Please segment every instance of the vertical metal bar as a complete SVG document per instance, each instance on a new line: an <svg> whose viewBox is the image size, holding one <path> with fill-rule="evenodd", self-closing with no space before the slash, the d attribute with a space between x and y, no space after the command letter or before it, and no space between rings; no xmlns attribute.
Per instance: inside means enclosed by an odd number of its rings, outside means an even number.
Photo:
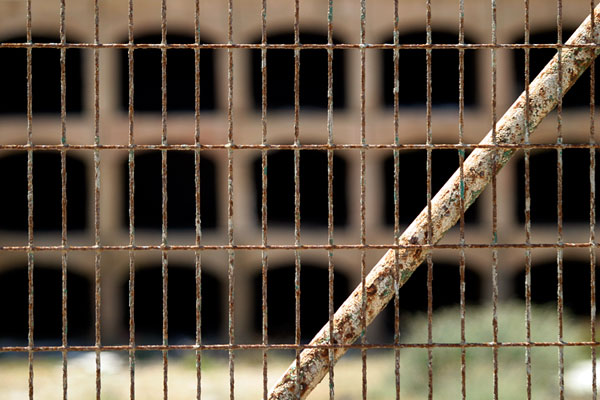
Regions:
<svg viewBox="0 0 600 400"><path fill-rule="evenodd" d="M30 249L33 245L34 234L33 217L33 152L31 147L27 151L27 194L28 226L28 243L29 249L27 253L28 265L28 373L28 389L29 399L33 400L34 396L34 389L33 385L34 373L33 365L34 361L34 355L33 351L34 341L34 286L33 282L34 274L34 252ZM27 91L27 143L29 147L33 145L32 96L32 40L31 25L32 19L31 0L27 0L26 5L26 38L28 46L27 49L26 73Z"/></svg>
<svg viewBox="0 0 600 400"><path fill-rule="evenodd" d="M267 137L267 50L265 46L267 43L267 0L262 0L261 17L262 24L261 29L261 81L262 85L261 90L261 144L265 145L268 143ZM268 244L268 214L267 201L268 177L267 173L268 169L268 163L267 150L261 150L261 185L262 190L261 197L261 229L262 233L261 237L262 245L266 247ZM264 249L261 253L262 260L261 265L262 288L262 344L267 346L269 342L268 335L268 252ZM263 399L267 400L268 396L268 362L267 349L263 350Z"/></svg>
<svg viewBox="0 0 600 400"><path fill-rule="evenodd" d="M366 246L366 150L364 147L366 143L366 53L364 48L366 31L366 0L360 0L360 66L361 70L360 85L361 90L360 95L360 138L362 147L360 151L360 240L361 246ZM366 275L366 252L363 247L361 250L361 279L363 289L361 295L361 321L363 334L361 338L361 344L366 343L367 317L366 318L367 300L367 296L364 283ZM367 353L366 349L361 349L362 375L362 395L363 399L367 399ZM333 337L333 323L330 322L330 338Z"/></svg>
<svg viewBox="0 0 600 400"><path fill-rule="evenodd" d="M327 97L327 109L328 145L334 145L333 132L333 49L333 0L329 0L328 7L328 29L327 40L329 46L327 50L327 80L328 84ZM333 188L333 150L328 147L327 152L328 199L328 219L327 223L328 229L328 243L333 246L334 242L333 230L334 228L334 218L333 213L334 209L333 200L334 193ZM329 296L328 301L329 339L330 345L334 343L333 337L334 327L334 269L333 250L328 250L328 292ZM335 398L334 373L334 364L335 362L333 349L329 349L328 353L329 359L329 396L331 400Z"/></svg>
<svg viewBox="0 0 600 400"><path fill-rule="evenodd" d="M498 273L497 269L498 263L498 250L494 247L492 250L492 300L493 316L492 320L493 334L493 340L494 344L498 345L498 298L499 294L498 283ZM495 146L497 143L496 135L497 109L497 57L496 48L492 48L491 52L492 82L491 108L492 120L492 141ZM492 245L496 245L498 241L497 204L497 181L496 174L498 170L498 152L494 152L494 173L492 177ZM493 381L494 399L498 399L499 395L499 369L498 348L496 345L493 349ZM497 45L497 16L496 1L492 0L492 44Z"/></svg>
<svg viewBox="0 0 600 400"><path fill-rule="evenodd" d="M558 100L557 111L557 143L559 147L557 149L557 189L557 303L558 325L558 341L562 343L564 330L563 317L564 308L563 289L563 278L564 256L562 245L564 237L563 232L563 155L562 114L563 98L562 81L563 77L562 56L562 47L563 42L562 33L562 0L557 0L557 42L558 64L558 87L557 96ZM558 352L559 398L564 400L564 347L558 346Z"/></svg>
<svg viewBox="0 0 600 400"><path fill-rule="evenodd" d="M234 210L233 203L233 150L231 146L233 145L233 53L230 47L227 51L228 59L228 102L227 106L228 124L228 171L227 175L228 183L228 243L230 247L228 251L228 277L229 287L228 287L229 345L232 346L235 342L235 282L235 254L232 248L234 244L233 215ZM230 389L230 399L234 400L235 394L234 365L234 350L230 348L228 354ZM228 44L233 44L233 0L228 0Z"/></svg>
<svg viewBox="0 0 600 400"><path fill-rule="evenodd" d="M94 156L94 242L96 249L94 262L95 270L95 274L96 330L95 334L96 338L95 342L97 347L101 346L101 253L99 249L100 245L100 161L100 155L98 147L100 143L99 121L100 117L99 95L100 91L99 66L99 51L97 46L93 49L94 65L94 87L93 91L94 101L94 145L95 143ZM97 385L96 394L97 400L101 399L101 355L99 347L96 351L96 379ZM94 44L98 45L100 43L99 36L99 7L98 0L94 0Z"/></svg>
<svg viewBox="0 0 600 400"><path fill-rule="evenodd" d="M498 274L497 268L498 264L498 250L494 247L492 250L492 301L493 315L492 319L493 335L493 341L496 346L498 342ZM496 129L497 117L497 80L496 47L491 49L491 70L492 90L491 97L492 135L492 144L497 145ZM493 152L493 166L494 172L491 179L492 191L492 238L491 243L495 246L497 243L497 181L496 176L498 169L498 152ZM493 347L493 392L494 400L497 400L499 396L498 357L498 346ZM492 44L497 45L497 17L496 0L491 0L492 38Z"/></svg>
<svg viewBox="0 0 600 400"><path fill-rule="evenodd" d="M590 165L589 170L590 178L590 194L589 205L590 209L589 244L590 276L590 341L596 342L596 239L595 231L596 227L596 186L595 182L596 172L596 149L592 147L596 143L595 136L595 75L596 71L595 62L590 65L590 131L589 135L590 153ZM597 354L595 346L591 346L592 374L592 399L597 400ZM597 37L593 33L595 30L595 19L594 0L590 0L591 29L590 43L598 43Z"/></svg>
<svg viewBox="0 0 600 400"><path fill-rule="evenodd" d="M299 21L299 12L300 4L299 0L295 0L294 19L294 123L294 145L299 146L299 128L300 96L300 44ZM301 317L300 313L301 303L301 267L300 252L294 249L295 267L295 337L294 342L296 346L296 362L298 363L300 359L301 327ZM301 223L300 206L300 150L296 147L294 150L294 229L295 246L300 246L300 224ZM296 396L300 400L300 385L296 385ZM296 381L300 381L300 376L296 375Z"/></svg>
<svg viewBox="0 0 600 400"><path fill-rule="evenodd" d="M201 55L200 50L197 46L194 51L195 85L194 136L194 142L196 149L194 153L195 179L195 242L196 246L200 246L202 241L201 218L201 153L199 148L200 144L200 96L201 70L200 59ZM202 342L202 254L200 250L195 250L195 280L196 302L195 306L196 318L196 346L200 346ZM196 352L196 399L200 400L202 396L202 352L198 349ZM200 5L199 0L195 0L195 16L194 20L195 28L195 42L198 47L201 42L200 21Z"/></svg>
<svg viewBox="0 0 600 400"><path fill-rule="evenodd" d="M128 253L129 261L128 306L129 314L129 355L130 391L129 395L131 400L135 400L135 366L136 362L135 341L135 253L133 249L135 245L135 196L135 177L134 173L135 169L134 134L134 37L133 0L129 0L128 5L128 114L128 208L129 218L128 223L129 245L130 249Z"/></svg>
<svg viewBox="0 0 600 400"><path fill-rule="evenodd" d="M62 359L62 379L63 399L67 400L68 380L67 351L67 330L68 326L67 311L67 258L68 254L66 250L67 242L67 183L66 160L66 151L64 146L67 146L66 129L66 49L65 17L66 9L65 0L60 0L60 8L59 39L61 44L60 51L60 109L61 131L61 141L62 147L60 153L61 189L61 243L62 247L61 254L61 299L62 323L61 342L63 349L61 353Z"/></svg>
<svg viewBox="0 0 600 400"><path fill-rule="evenodd" d="M531 275L532 255L531 248L527 247L525 255L525 310L526 340L529 345L531 341ZM525 179L525 230L526 238L525 242L528 247L531 243L531 203L530 180L530 152L529 148L525 148L524 153ZM526 383L527 399L531 400L532 396L532 370L531 347L527 346L525 349L526 373ZM530 48L524 48L525 58L524 73L525 101L529 105L530 59ZM525 15L524 28L524 44L530 44L530 25L529 0L524 0ZM524 144L530 144L529 113L529 107L525 107L525 133Z"/></svg>
<svg viewBox="0 0 600 400"><path fill-rule="evenodd" d="M432 52L432 48L427 48L426 53L426 143L427 144L426 169L427 180L426 185L427 211L428 231L426 243L431 245L432 229L431 201L432 195L431 181L432 179L432 148L434 147L432 143ZM433 345L433 293L432 289L433 277L433 263L431 251L427 255L427 301L428 335L428 344ZM427 349L428 359L428 399L433 400L433 348L429 345ZM426 44L432 45L431 11L431 0L426 0Z"/></svg>
<svg viewBox="0 0 600 400"><path fill-rule="evenodd" d="M161 0L161 108L161 123L162 127L161 142L163 146L167 145L167 50L166 46L167 42L167 4L166 0ZM168 346L168 252L164 248L161 252L162 288L162 346ZM161 151L161 173L162 207L161 246L167 246L168 213L167 209L168 203L167 160L168 154L164 147ZM168 400L168 350L162 350L163 366L163 394L164 400Z"/></svg>
<svg viewBox="0 0 600 400"><path fill-rule="evenodd" d="M394 197L394 243L399 246L400 230L400 205L399 196L400 192L399 161L399 155L398 146L400 145L399 134L399 102L400 80L399 70L400 54L398 46L399 44L399 28L400 30L398 0L394 0L394 18L393 39L394 43L393 58L393 72L394 86L393 90L394 114L394 145L396 146L393 151L394 173L393 189ZM400 400L400 327L399 323L400 301L400 272L399 252L395 249L394 254L394 327L394 341L395 349L394 353L395 385L395 392L396 400ZM362 270L362 280L361 282L363 290L362 309L363 317L366 312L366 304L365 272ZM366 386L366 377L364 377L365 384Z"/></svg>
<svg viewBox="0 0 600 400"><path fill-rule="evenodd" d="M465 210L465 200L463 191L460 198L460 204L459 239L461 248L459 252L460 296L460 317L461 343L464 347L461 347L461 391L462 399L466 400L466 349L464 345L466 342L465 323L466 313L465 290L465 273L466 265L464 244L465 246L465 220L464 216ZM459 136L458 141L460 145L464 145L464 78L465 74L464 67L464 49L460 48L458 52L459 58L459 128ZM458 41L460 45L464 45L465 41L464 34L465 11L464 6L464 0L460 0L459 7L459 36ZM459 161L460 186L464 188L464 164L465 152L463 147L458 151Z"/></svg>

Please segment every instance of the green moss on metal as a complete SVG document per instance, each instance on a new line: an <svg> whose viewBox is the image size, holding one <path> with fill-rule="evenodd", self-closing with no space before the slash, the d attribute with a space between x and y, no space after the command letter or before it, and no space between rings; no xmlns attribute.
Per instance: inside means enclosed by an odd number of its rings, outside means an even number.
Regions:
<svg viewBox="0 0 600 400"><path fill-rule="evenodd" d="M410 277L413 274L414 270L407 269L403 269L402 271L401 269L400 282L402 284L404 284Z"/></svg>

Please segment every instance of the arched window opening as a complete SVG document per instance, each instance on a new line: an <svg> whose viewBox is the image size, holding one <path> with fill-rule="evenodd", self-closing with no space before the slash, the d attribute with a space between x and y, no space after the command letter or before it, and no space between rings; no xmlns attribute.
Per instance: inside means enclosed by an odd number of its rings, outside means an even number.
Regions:
<svg viewBox="0 0 600 400"><path fill-rule="evenodd" d="M269 267L267 283L268 331L270 341L285 343L293 342L295 330L295 265L286 265L279 267ZM303 342L308 342L322 327L328 321L329 289L328 272L327 268L302 263L300 279L300 327ZM254 325L256 333L262 332L262 276L260 272L255 275L253 280L254 294ZM350 293L349 280L342 272L334 271L334 308L336 309L340 306Z"/></svg>
<svg viewBox="0 0 600 400"><path fill-rule="evenodd" d="M53 267L36 264L33 273L33 302L34 340L37 345L60 345L62 340L62 275L60 267ZM19 346L28 345L28 270L27 265L23 265L0 272L0 300L4 306L2 318L2 329L0 329L0 340L8 345ZM93 296L92 285L86 278L68 269L66 277L67 281L67 330L69 343L74 344L92 341L93 324L92 320L93 312L92 300Z"/></svg>
<svg viewBox="0 0 600 400"><path fill-rule="evenodd" d="M31 64L32 113L61 113L61 73L60 48L33 48ZM2 77L2 90L0 94L0 114L22 114L27 112L27 48L2 48L0 52L1 63L0 64L0 77ZM70 113L77 113L82 111L83 98L82 93L82 55L80 49L67 48L65 52L65 66L66 96L65 103L66 111ZM33 36L32 41L36 43L60 43L60 39L56 37ZM26 37L15 37L1 40L7 43L27 43Z"/></svg>
<svg viewBox="0 0 600 400"><path fill-rule="evenodd" d="M590 262L565 259L563 263L562 275L563 281L563 303L565 308L577 315L590 317L590 285L591 281ZM531 269L531 302L534 304L542 304L553 305L552 307L556 310L557 298L557 289L558 285L557 277L558 273L556 261L534 264ZM519 299L525 299L525 269L515 275L513 282L513 286ZM595 283L597 286L600 282L597 277Z"/></svg>
<svg viewBox="0 0 600 400"><path fill-rule="evenodd" d="M37 231L60 231L62 226L62 198L61 157L59 152L51 151L33 151L33 228ZM19 151L0 158L0 178L3 183L4 192L0 199L0 207L2 214L0 221L0 229L28 231L27 166L27 153ZM67 154L66 159L67 230L81 230L86 228L87 202L85 167L83 162Z"/></svg>
<svg viewBox="0 0 600 400"><path fill-rule="evenodd" d="M433 310L460 305L460 295L461 291L460 278L460 268L458 264L433 262L432 301ZM425 263L416 269L399 291L399 304L400 318L410 313L426 313L428 309L428 265ZM481 288L482 280L478 273L469 268L465 268L465 302L478 305L481 301ZM393 300L387 306L385 324L389 332L394 332L395 310Z"/></svg>
<svg viewBox="0 0 600 400"><path fill-rule="evenodd" d="M294 152L289 150L271 151L267 157L267 171L263 171L260 158L256 159L253 166L256 197L256 212L257 220L261 222L262 194L262 178L263 172L267 174L267 210L268 224L279 224L294 225L294 206L295 194L294 171ZM300 218L302 226L328 226L328 175L327 152L318 150L300 151L299 167L300 185ZM346 161L339 156L333 155L333 219L336 226L345 226L347 219Z"/></svg>
<svg viewBox="0 0 600 400"><path fill-rule="evenodd" d="M196 213L196 168L194 151L167 151L167 227L174 229L195 229ZM136 154L134 176L135 181L134 192L135 224L136 228L155 229L162 229L162 155L160 151L145 151ZM200 215L202 228L215 228L217 214L215 166L214 162L201 154L199 167L200 173ZM128 183L129 165L126 159L123 165L124 182L123 215L123 222L126 227L129 223L129 188Z"/></svg>
<svg viewBox="0 0 600 400"><path fill-rule="evenodd" d="M590 101L590 73L588 68L567 93L563 93L563 107L571 108L574 107L589 107ZM557 53L557 49L547 48L530 49L529 67L530 69L530 81L532 81L546 65ZM515 50L513 59L516 95L521 94L525 87L525 50ZM531 33L529 42L533 44L556 44L558 39L557 33L556 29ZM568 39L575 30L571 28L563 28L563 43ZM522 36L514 41L514 43L524 43L524 37ZM599 80L596 80L596 94L600 89L600 85ZM600 68L600 64L596 61L597 68Z"/></svg>
<svg viewBox="0 0 600 400"><path fill-rule="evenodd" d="M399 51L399 89L398 100L400 106L418 106L425 107L427 99L427 72L426 49L407 49ZM433 106L459 106L459 50L433 49L431 53L431 74L432 90L431 101ZM476 53L472 51L464 51L464 106L473 106L477 104L477 83L478 75L476 61ZM393 59L394 51L390 49L382 51L383 83L383 96L384 104L389 107L394 107L394 63ZM432 31L432 44L458 44L458 34L441 31ZM426 44L426 33L421 31L399 35L399 44ZM386 43L394 43L393 38L389 38ZM473 42L465 38L465 44Z"/></svg>
<svg viewBox="0 0 600 400"><path fill-rule="evenodd" d="M564 222L581 223L589 223L590 213L590 149L575 149L571 148L562 150L563 165L562 190L562 209ZM557 152L553 150L532 150L530 154L529 180L530 188L530 214L532 223L557 223L557 192L558 188L557 173ZM522 156L518 161L517 168L517 209L519 221L525 223L525 160ZM597 176L596 185L600 183Z"/></svg>
<svg viewBox="0 0 600 400"><path fill-rule="evenodd" d="M195 54L194 49L168 49L166 59L166 83L167 93L166 106L168 111L195 111L195 90L196 85ZM158 49L138 49L134 49L133 64L133 78L134 94L133 103L135 111L148 112L162 112L162 51ZM216 106L215 89L214 53L212 49L200 49L199 54L200 69L199 96L200 110L214 110ZM129 103L129 63L127 51L122 51L120 55L121 75L121 107L127 112ZM167 36L167 44L186 44L195 43L195 38L191 36L171 34ZM135 37L135 44L161 44L161 38L160 34Z"/></svg>
<svg viewBox="0 0 600 400"><path fill-rule="evenodd" d="M169 264L167 269L168 279L168 292L167 303L169 339L173 342L194 342L196 337L196 303L197 299L196 286L196 273L193 265L183 265ZM162 269L161 265L157 265L136 270L134 291L135 295L135 314L136 344L156 344L161 342L163 321L163 282ZM221 328L222 320L222 291L221 284L217 278L203 269L201 276L201 325L203 341L209 341L216 340ZM123 326L128 326L129 316L129 310L127 301L122 301ZM121 285L123 299L127 299L129 295L129 280Z"/></svg>
<svg viewBox="0 0 600 400"><path fill-rule="evenodd" d="M427 150L410 150L399 152L399 188L400 192L398 196L399 210L399 219L401 224L410 224L427 205ZM431 157L431 192L432 198L459 167L459 156L456 150L448 149L432 150ZM385 221L387 225L394 226L394 156L385 159L383 167L385 183L384 188L385 192ZM477 200L465 212L465 221L472 224L478 222Z"/></svg>
<svg viewBox="0 0 600 400"><path fill-rule="evenodd" d="M328 109L328 55L326 49L302 49L300 53L299 104L301 108ZM294 82L295 68L294 49L269 49L266 57L267 67L267 105L269 109L289 109L294 108L295 101ZM344 108L346 104L345 81L345 53L341 50L334 50L332 70L333 78L333 107L339 109ZM262 106L262 89L261 50L253 50L251 55L252 71L252 84L253 102L255 109L260 110ZM327 44L327 35L304 32L300 34L300 44ZM282 33L267 36L267 44L294 44L294 33ZM335 38L333 43L339 43ZM255 42L260 44L260 39Z"/></svg>

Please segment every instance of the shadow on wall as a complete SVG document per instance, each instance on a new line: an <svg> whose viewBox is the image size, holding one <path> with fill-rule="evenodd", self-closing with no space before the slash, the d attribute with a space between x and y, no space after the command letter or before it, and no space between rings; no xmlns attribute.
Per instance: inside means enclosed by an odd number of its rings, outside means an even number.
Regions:
<svg viewBox="0 0 600 400"><path fill-rule="evenodd" d="M61 113L61 50L56 48L34 48L31 52L31 96L33 113ZM27 48L2 48L0 52L1 63L0 64L0 77L2 77L2 91L0 95L0 114L14 113L23 114L27 112ZM82 111L82 49L65 49L65 107L67 113L78 113ZM60 39L56 37L33 36L32 41L36 43L60 43ZM26 37L3 38L1 42L22 43L27 43Z"/></svg>
<svg viewBox="0 0 600 400"><path fill-rule="evenodd" d="M590 71L588 68L568 92L564 95L563 102L563 107L569 108L580 107L585 107L589 108L590 100ZM557 53L557 49L547 48L541 49L531 49L529 58L530 78L531 82L551 59ZM515 85L516 91L515 96L519 96L525 87L525 50L514 50L513 54ZM535 32L530 35L529 42L537 44L556 44L558 41L558 34L556 28L544 31ZM563 43L566 42L575 30L571 27L563 28ZM600 90L600 79L596 79L595 84L595 91L597 94ZM513 40L513 43L524 43L524 37L522 36ZM595 61L596 71L600 65L599 61Z"/></svg>
<svg viewBox="0 0 600 400"><path fill-rule="evenodd" d="M167 205L167 227L174 229L195 229L196 213L196 167L194 151L166 151ZM162 155L160 151L135 152L134 182L134 205L135 219L134 223L136 228L160 230L162 226ZM215 163L201 154L199 165L200 215L202 228L215 228L217 221ZM122 167L124 179L123 202L123 225L129 227L129 162L125 160Z"/></svg>
<svg viewBox="0 0 600 400"><path fill-rule="evenodd" d="M46 266L35 263L33 271L33 338L36 345L62 345L62 274L60 266ZM0 272L0 304L5 305L2 314L2 326L0 330L0 343L11 346L26 346L28 342L28 293L28 269L26 264ZM67 301L67 338L69 344L83 344L90 345L94 343L93 329L93 288L90 281L75 272L67 271L66 275L67 285L66 289Z"/></svg>
<svg viewBox="0 0 600 400"><path fill-rule="evenodd" d="M61 231L62 221L62 198L61 157L59 152L53 151L34 151L32 158L33 166L32 170L33 184L33 225L34 231ZM3 212L0 221L0 230L27 231L28 227L28 204L27 193L28 181L27 177L28 163L28 154L22 150L17 152L5 152L6 156L0 157L0 178L3 184L4 192L0 199L0 208ZM67 230L82 230L86 228L87 210L87 194L85 170L85 166L83 162L67 154L66 159Z"/></svg>
<svg viewBox="0 0 600 400"><path fill-rule="evenodd" d="M167 290L168 334L170 343L195 343L196 337L196 293L196 273L193 265L183 265L169 264L167 270L168 283ZM161 265L156 265L138 269L135 276L134 301L136 344L162 344L163 314L163 277ZM203 271L200 277L201 293L201 329L203 342L215 342L223 339L218 336L221 332L223 316L227 314L222 305L222 287L218 279L209 273ZM129 306L127 300L129 296L129 280L125 280L121 287L123 300L122 305L123 327L129 327Z"/></svg>
<svg viewBox="0 0 600 400"><path fill-rule="evenodd" d="M410 224L427 205L427 150L410 150L408 151L400 151L398 158L399 162L398 175L399 183L398 204L400 224ZM431 194L432 198L459 167L459 156L457 150L447 149L432 150L431 157ZM385 222L389 227L394 225L394 214L396 206L394 202L394 157L390 156L384 160L383 169L385 200L384 208L385 212ZM478 205L479 201L475 201L465 213L465 223L475 224L478 222Z"/></svg>
<svg viewBox="0 0 600 400"><path fill-rule="evenodd" d="M591 295L591 269L589 261L579 261L567 259L563 261L562 273L563 277L563 301L564 307L576 315L589 317L591 313L590 303ZM535 304L553 304L556 308L557 300L558 276L557 261L534 264L531 269L531 301ZM525 269L514 275L513 284L518 298L525 299ZM595 285L599 285L600 281L597 273Z"/></svg>
<svg viewBox="0 0 600 400"><path fill-rule="evenodd" d="M295 265L285 265L284 266L270 267L267 274L267 290L268 334L270 343L294 343L295 333L295 304ZM329 292L328 268L302 263L300 277L300 321L301 341L305 343L309 342L328 320ZM254 330L260 336L262 332L262 275L259 271L253 278L254 296ZM350 293L349 280L342 272L334 272L334 289L333 298L334 312L340 306Z"/></svg>
<svg viewBox="0 0 600 400"><path fill-rule="evenodd" d="M196 74L195 53L194 49L167 49L166 54L166 111L182 111L193 112L196 108L196 77L199 82L199 109L205 111L214 110L216 106L215 95L215 89L214 54L212 49L199 49L198 70ZM133 105L135 111L158 113L162 111L162 51L158 49L138 48L133 51ZM124 111L128 111L129 103L129 55L127 51L120 51L121 86L121 106ZM192 36L169 34L166 39L168 44L186 44L195 43L195 38ZM138 36L134 40L136 44L161 44L161 34Z"/></svg>
<svg viewBox="0 0 600 400"><path fill-rule="evenodd" d="M326 49L307 49L300 51L299 94L299 106L305 109L328 109L328 53ZM294 78L295 72L295 58L293 49L271 49L266 51L267 79L267 105L269 109L293 109L295 102ZM333 85L332 89L333 107L337 109L344 108L346 104L345 93L346 80L345 67L345 55L343 50L334 50L332 65ZM252 50L251 55L251 75L253 102L255 110L260 110L262 106L262 63L260 50ZM300 32L299 43L308 44L328 44L327 35L310 32ZM267 36L267 44L294 44L294 33L279 33ZM260 43L262 39L258 38L254 43ZM340 43L334 37L333 43Z"/></svg>
<svg viewBox="0 0 600 400"><path fill-rule="evenodd" d="M398 74L399 82L399 91L398 100L399 106L406 106L425 107L427 100L427 73L426 50L412 49L399 50ZM431 79L432 87L431 104L436 107L450 106L458 108L459 102L459 50L435 49L431 51ZM477 76L476 51L464 51L464 106L477 106ZM382 66L384 105L388 107L394 107L394 86L395 88L393 50L383 50L382 55ZM432 44L458 44L458 33L438 31L432 31ZM425 44L427 39L425 31L419 31L400 34L399 39L399 44ZM388 39L385 43L394 43L393 37ZM465 38L465 43L474 43L470 40Z"/></svg>
<svg viewBox="0 0 600 400"><path fill-rule="evenodd" d="M302 226L327 227L328 223L328 163L326 151L304 150L300 153L299 165L300 205L300 217ZM268 225L294 225L295 205L295 190L294 151L288 150L280 150L267 153L267 211ZM336 227L346 226L347 218L346 162L342 157L333 155L333 220ZM262 187L263 171L260 157L253 162L255 194L256 192L256 215L259 225L262 218Z"/></svg>
<svg viewBox="0 0 600 400"><path fill-rule="evenodd" d="M590 149L563 149L562 153L563 167L562 180L563 184L562 191L562 201L563 221L567 223L580 223L589 224L590 216ZM557 180L557 166L558 158L556 150L532 150L530 154L529 171L530 197L530 215L532 224L557 224L558 185ZM518 187L516 200L519 222L525 223L525 159L523 155L518 161L517 168L517 181ZM600 184L600 180L597 174L594 181L597 188Z"/></svg>
<svg viewBox="0 0 600 400"><path fill-rule="evenodd" d="M428 264L425 262L417 268L408 281L399 290L399 315L400 331L411 328L403 326L403 319L412 313L427 313L429 300L428 291ZM447 307L460 305L460 267L456 264L434 262L432 270L432 310L436 310ZM481 289L482 281L480 275L469 268L465 268L465 303L470 304L481 304ZM393 336L395 320L395 310L393 298L385 309L385 325L389 333Z"/></svg>

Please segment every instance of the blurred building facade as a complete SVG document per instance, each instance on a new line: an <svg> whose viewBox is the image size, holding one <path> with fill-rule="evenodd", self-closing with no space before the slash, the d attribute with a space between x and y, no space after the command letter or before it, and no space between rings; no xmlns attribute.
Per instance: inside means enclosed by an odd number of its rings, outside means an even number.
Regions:
<svg viewBox="0 0 600 400"><path fill-rule="evenodd" d="M166 106L163 110L160 49L135 49L131 60L126 48L100 47L96 66L92 46L78 46L65 51L65 118L61 119L60 50L36 48L32 52L32 117L28 123L26 49L1 47L3 90L0 101L0 145L27 144L29 131L34 145L60 145L63 131L66 145L88 145L66 151L67 245L94 246L97 226L100 244L112 248L100 252L101 322L104 341L123 342L128 336L130 259L135 261L136 335L140 343L158 343L162 324L162 258L160 250L120 250L130 244L130 155L126 145L194 145L196 135L202 145L226 145L230 133L235 145L260 144L293 145L296 131L301 144L326 144L331 134L335 144L394 144L396 117L399 144L425 144L429 131L435 144L478 143L524 88L525 50L496 49L494 70L490 48L464 51L464 121L459 120L458 50L433 50L431 116L427 115L425 50L400 50L398 112L394 112L393 50L365 48L363 65L359 48L333 50L332 117L327 121L327 50L301 50L298 121L294 124L294 50L267 50L266 119L262 119L261 50L244 48L199 50L199 113L195 113L195 52L190 49L171 49L166 52ZM365 219L361 222L361 149L336 149L333 159L333 228L335 244L360 244L363 222L368 245L394 243L393 155L390 147L365 151ZM14 322L0 339L1 343L24 344L27 337L27 252L6 250L7 246L27 246L27 153L4 147L0 150L0 169L5 193L1 202L0 241L5 248L0 259L0 297L17 305L9 316ZM495 214L498 243L525 243L525 177L522 151L498 174L495 213L489 188L465 215L465 243L492 243ZM233 242L237 245L261 245L261 203L263 168L260 149L235 149L232 159ZM181 148L167 151L167 243L174 246L196 244L195 151ZM141 246L162 244L162 152L146 148L134 150L134 245ZM228 245L228 149L219 147L200 151L201 245ZM36 247L61 245L61 159L58 150L33 152L33 243ZM327 154L321 150L300 151L300 244L327 244L328 205ZM294 154L292 150L268 151L267 244L294 245ZM127 1L111 0L100 3L98 43L128 43L130 21L135 44L161 43L161 3L157 0L134 0L133 18L129 21ZM587 243L590 236L590 153L588 149L563 150L564 176L563 194L564 242ZM69 336L76 342L89 340L94 327L95 250L67 251ZM532 243L557 243L556 150L531 151ZM261 251L241 250L235 252L235 332L240 341L257 341L261 332ZM193 340L195 329L195 252L188 250L169 250L169 335L176 340ZM228 321L228 251L218 249L201 251L203 332L206 340L225 341ZM46 250L34 252L35 320L36 339L50 341L60 337L61 251ZM291 340L294 320L293 250L268 250L269 325L273 340ZM557 112L549 116L530 139L535 143L590 143L589 75L585 75L565 98L559 126ZM307 340L327 319L327 250L302 250L302 309L314 313L301 319ZM426 150L400 151L400 192L398 197L401 231L426 204ZM434 307L456 304L459 296L458 250L443 250L434 253ZM490 249L466 250L466 298L474 303L491 300L492 255ZM589 314L589 300L581 299L576 284L590 275L589 249L564 250L565 304L581 315ZM261 1L238 0L233 4L231 41L236 44L261 43ZM365 44L394 43L394 1L375 0L366 4ZM195 43L195 7L192 1L168 0L166 16L167 44ZM500 298L523 297L525 249L498 250ZM301 44L327 43L328 4L320 0L301 1L298 26ZM228 44L228 3L200 1L199 32L201 44ZM534 301L553 301L556 291L556 249L536 249L532 250ZM32 1L32 42L60 43L60 4L56 1ZM334 43L361 43L360 1L334 1L332 18ZM94 44L94 10L91 2L73 2L66 5L65 28L68 43ZM399 1L399 43L426 43L426 6L423 0ZM492 43L492 11L486 2L465 0L464 43ZM498 3L496 41L502 44L523 43L525 14L521 0ZM336 306L361 280L361 250L334 251ZM267 43L294 43L294 2L270 1L267 5ZM443 0L432 4L432 43L458 43L459 10L457 1ZM530 43L557 43L557 9L543 0L531 0ZM25 43L27 9L23 1L0 2L0 43ZM434 193L459 165L457 150L432 151L432 189ZM589 12L589 2L577 1L564 5L562 18L564 41ZM422 267L403 293L423 301L402 308L422 311L427 305L426 269ZM534 77L555 51L531 50L531 73ZM370 327L374 340L387 337L390 313ZM99 144L109 146L99 150L99 189L96 212L94 146L97 134ZM368 271L385 250L367 250L363 260ZM460 240L459 228L452 229L442 243L455 244Z"/></svg>

